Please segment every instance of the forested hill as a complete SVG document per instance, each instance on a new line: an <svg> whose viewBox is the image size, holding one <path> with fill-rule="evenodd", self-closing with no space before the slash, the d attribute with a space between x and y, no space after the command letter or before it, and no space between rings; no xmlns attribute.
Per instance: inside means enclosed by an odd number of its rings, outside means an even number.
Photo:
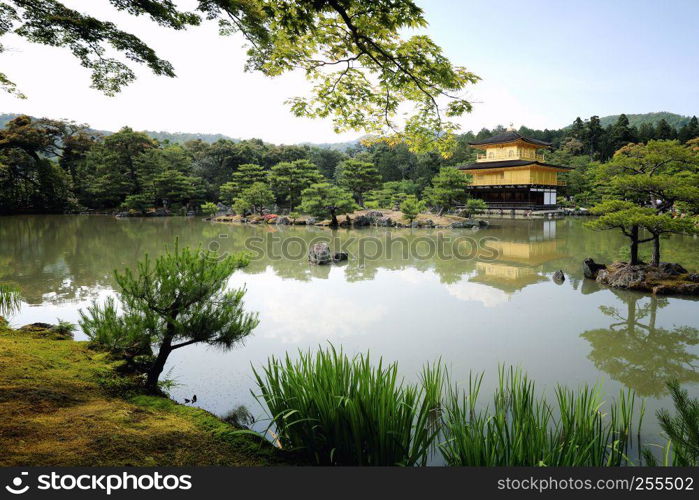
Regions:
<svg viewBox="0 0 699 500"><path fill-rule="evenodd" d="M630 126L638 127L643 124L651 124L657 126L663 119L672 127L678 129L688 124L691 118L691 117L668 112L651 112L653 113L633 114L626 114ZM616 123L620 115L608 115L600 118L600 123L602 127L606 127Z"/></svg>
<svg viewBox="0 0 699 500"><path fill-rule="evenodd" d="M690 117L668 112L653 112L640 114L626 114L628 121L628 126L637 128L644 124L656 127L661 123L669 125L673 129L679 130L690 123ZM222 134L214 134L183 132L150 131L146 129L145 133L158 141L182 144L197 139L210 144L222 139L238 142L242 139L233 138ZM560 129L534 130L523 126L519 131L533 137L550 141L558 145L559 139L567 135L574 124ZM304 142L298 145L305 145L344 152L359 145L361 138L352 141L329 143ZM465 132L464 137L469 140L473 138L483 139L504 130L503 126L491 130L484 129L478 132ZM610 115L599 118L599 125L603 128L612 127L618 120L620 115ZM20 115L12 113L0 114L0 128L4 128L7 122ZM114 133L114 131L94 130L94 131L106 136Z"/></svg>
<svg viewBox="0 0 699 500"><path fill-rule="evenodd" d="M161 142L180 143L180 144L194 140L199 140L211 144L223 139L238 142L240 139L233 138L222 134L193 133L189 132L178 132L152 131L146 130L145 133L149 136ZM4 128L6 123L20 115L12 113L0 114L0 128ZM113 131L97 130L93 129L93 131L105 136L113 134Z"/></svg>

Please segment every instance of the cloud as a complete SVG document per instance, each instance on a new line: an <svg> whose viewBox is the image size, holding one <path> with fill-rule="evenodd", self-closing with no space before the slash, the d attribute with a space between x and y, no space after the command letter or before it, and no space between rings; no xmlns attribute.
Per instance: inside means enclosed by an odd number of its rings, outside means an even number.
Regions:
<svg viewBox="0 0 699 500"><path fill-rule="evenodd" d="M246 300L249 309L259 311L262 322L259 328L259 335L285 343L297 343L320 340L345 338L366 333L371 325L384 320L389 310L383 305L376 303L371 295L352 297L335 293L334 280L315 280L310 283L281 279L269 268L265 273L255 275L253 280L249 285ZM327 286L328 290L321 289Z"/></svg>
<svg viewBox="0 0 699 500"><path fill-rule="evenodd" d="M509 295L503 291L483 284L469 282L464 278L460 282L444 286L449 294L459 300L469 302L480 302L486 307L492 308L505 303L509 301Z"/></svg>

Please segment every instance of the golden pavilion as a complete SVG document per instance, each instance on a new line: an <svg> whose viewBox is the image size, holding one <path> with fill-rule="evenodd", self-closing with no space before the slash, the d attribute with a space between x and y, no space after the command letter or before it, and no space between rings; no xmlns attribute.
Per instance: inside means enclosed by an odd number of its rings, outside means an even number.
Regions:
<svg viewBox="0 0 699 500"><path fill-rule="evenodd" d="M512 129L503 133L481 141L468 143L473 147L484 152L477 155L476 163L465 165L458 168L472 176L470 190L473 197L483 199L491 208L500 209L544 210L557 208L557 193L559 188L566 183L558 179L558 173L568 171L572 168L545 163L543 150L551 148L551 144L540 140L523 137Z"/></svg>

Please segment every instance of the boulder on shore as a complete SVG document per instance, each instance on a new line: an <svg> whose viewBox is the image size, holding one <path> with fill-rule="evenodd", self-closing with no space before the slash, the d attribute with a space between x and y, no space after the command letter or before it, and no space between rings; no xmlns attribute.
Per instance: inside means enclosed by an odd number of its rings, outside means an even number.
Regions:
<svg viewBox="0 0 699 500"><path fill-rule="evenodd" d="M672 276L678 276L682 274L687 274L688 272L684 267L676 263L660 262L658 266L658 270L662 273Z"/></svg>
<svg viewBox="0 0 699 500"><path fill-rule="evenodd" d="M565 276L562 270L559 270L554 273L552 278L555 283L561 285L559 284L563 284L565 280Z"/></svg>
<svg viewBox="0 0 699 500"><path fill-rule="evenodd" d="M602 264L595 263L595 261L591 258L586 258L583 262L583 271L585 278L592 279L596 279L599 271L605 269L606 269L606 265Z"/></svg>
<svg viewBox="0 0 699 500"><path fill-rule="evenodd" d="M601 270L597 273L596 282L607 285L615 288L619 288L635 290L643 290L646 279L646 266L642 265L630 265L624 262L615 263Z"/></svg>
<svg viewBox="0 0 699 500"><path fill-rule="evenodd" d="M332 260L332 256L328 244L324 242L316 243L310 247L308 256L309 262L313 264L320 265L330 264Z"/></svg>
<svg viewBox="0 0 699 500"><path fill-rule="evenodd" d="M663 263L658 267L644 264L632 265L625 262L616 262L599 271L596 279L598 283L612 287L668 295L699 295L699 283L692 279L695 275L678 272L685 269L678 264Z"/></svg>

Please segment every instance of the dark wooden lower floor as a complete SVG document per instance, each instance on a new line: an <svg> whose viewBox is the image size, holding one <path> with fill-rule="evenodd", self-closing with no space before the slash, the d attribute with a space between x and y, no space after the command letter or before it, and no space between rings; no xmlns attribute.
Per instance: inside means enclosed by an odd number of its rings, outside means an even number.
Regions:
<svg viewBox="0 0 699 500"><path fill-rule="evenodd" d="M507 186L494 186L490 187L472 186L470 190L472 196L483 200L492 208L539 209L552 209L557 207L556 196L556 189L544 186L525 186L521 187Z"/></svg>

